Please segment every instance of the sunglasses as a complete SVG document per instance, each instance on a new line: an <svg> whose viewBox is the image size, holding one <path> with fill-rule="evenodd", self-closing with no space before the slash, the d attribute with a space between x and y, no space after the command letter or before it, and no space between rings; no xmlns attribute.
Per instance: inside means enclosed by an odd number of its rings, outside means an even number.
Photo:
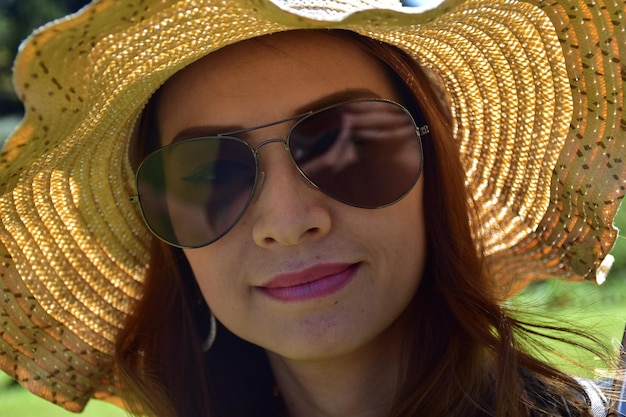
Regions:
<svg viewBox="0 0 626 417"><path fill-rule="evenodd" d="M369 209L380 208L396 203L410 191L421 175L423 160L421 136L430 133L427 124L418 126L410 112L400 104L388 100L377 99L345 102L261 126L212 136L189 139L168 145L152 153L144 159L136 173L137 194L130 199L139 203L145 222L154 235L172 246L184 248L196 248L211 244L227 233L243 215L251 201L260 177L259 158L260 148L271 143L282 143L299 173L314 187L333 199L352 206ZM241 138L255 130L285 123L295 121L285 139L268 139L253 147Z"/></svg>

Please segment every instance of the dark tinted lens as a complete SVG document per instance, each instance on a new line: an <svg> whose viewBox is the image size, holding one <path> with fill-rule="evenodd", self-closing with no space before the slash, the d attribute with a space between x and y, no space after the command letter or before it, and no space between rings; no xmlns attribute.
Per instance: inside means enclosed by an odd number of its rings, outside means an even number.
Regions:
<svg viewBox="0 0 626 417"><path fill-rule="evenodd" d="M252 193L256 175L256 167L253 152L242 142L233 138L200 138L179 142L163 148L149 156L142 164L137 174L137 184L141 206L147 223L155 234L170 244L186 247L196 247L205 245L218 239L234 225L245 209Z"/></svg>
<svg viewBox="0 0 626 417"><path fill-rule="evenodd" d="M416 182L420 175L422 167L422 148L413 119L405 109L394 103L383 101L362 101L342 104L314 114L300 121L292 128L289 145L292 158L307 178L328 195L347 204L369 208L381 207L395 202L404 196Z"/></svg>

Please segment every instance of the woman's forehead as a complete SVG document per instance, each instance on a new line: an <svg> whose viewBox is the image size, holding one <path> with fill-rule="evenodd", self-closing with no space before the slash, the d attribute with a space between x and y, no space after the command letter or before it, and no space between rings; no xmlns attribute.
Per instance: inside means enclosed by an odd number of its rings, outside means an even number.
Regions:
<svg viewBox="0 0 626 417"><path fill-rule="evenodd" d="M276 65L285 65L290 72L297 73L296 66L300 65L312 67L316 64L326 67L330 64L337 66L356 65L363 62L354 62L354 60L370 59L372 66L376 65L376 61L352 40L338 32L315 30L293 30L254 38L229 45L210 54L193 63L173 76L165 85L171 85L203 74L206 80L207 75L221 76L221 82L236 77L255 77L265 68L272 68Z"/></svg>

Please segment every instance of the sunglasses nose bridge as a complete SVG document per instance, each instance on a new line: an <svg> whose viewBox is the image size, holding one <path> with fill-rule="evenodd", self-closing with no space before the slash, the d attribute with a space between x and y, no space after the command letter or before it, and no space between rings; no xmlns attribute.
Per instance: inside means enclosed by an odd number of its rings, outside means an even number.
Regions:
<svg viewBox="0 0 626 417"><path fill-rule="evenodd" d="M269 139L265 140L258 144L252 149L254 154L257 166L258 168L260 165L260 148L273 143L281 143L284 149L289 153L289 146L288 141L280 138ZM263 170L261 170L260 174L264 174Z"/></svg>
<svg viewBox="0 0 626 417"><path fill-rule="evenodd" d="M285 149L288 150L288 144L286 140L278 138L274 138L272 139L268 139L263 141L257 145L253 148L254 154L258 159L259 155L260 148L266 145L273 143L282 143Z"/></svg>

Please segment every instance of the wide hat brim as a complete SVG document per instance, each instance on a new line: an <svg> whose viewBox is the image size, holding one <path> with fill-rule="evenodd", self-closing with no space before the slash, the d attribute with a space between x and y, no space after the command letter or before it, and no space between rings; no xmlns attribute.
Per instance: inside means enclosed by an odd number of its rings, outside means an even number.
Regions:
<svg viewBox="0 0 626 417"><path fill-rule="evenodd" d="M342 28L399 46L435 75L447 91L472 200L479 217L489 265L505 292L531 281L557 275L569 279L594 278L617 235L611 223L625 189L626 125L623 112L626 45L624 0L595 1L446 1L435 8L401 9L389 1L301 1L282 1L275 5L266 0L192 1L102 0L35 33L22 47L15 65L15 86L26 107L26 116L0 154L0 367L35 393L70 410L79 411L91 397L120 402L112 356L117 332L140 296L147 265L150 236L129 196L136 194L128 148L141 110L153 92L178 70L212 51L242 40L279 31L308 28ZM362 10L378 6L388 10Z"/></svg>

